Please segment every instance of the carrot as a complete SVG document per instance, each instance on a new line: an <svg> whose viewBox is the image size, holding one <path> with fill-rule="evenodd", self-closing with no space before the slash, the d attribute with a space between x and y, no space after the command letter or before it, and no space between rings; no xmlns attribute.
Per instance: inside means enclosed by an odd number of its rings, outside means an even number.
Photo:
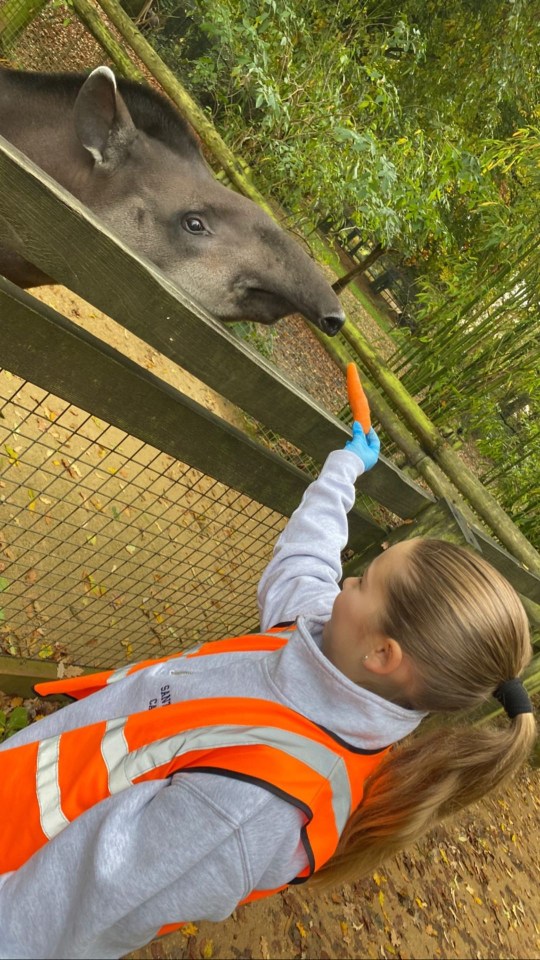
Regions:
<svg viewBox="0 0 540 960"><path fill-rule="evenodd" d="M347 386L348 398L354 420L360 423L365 434L369 432L371 425L370 411L368 401L362 386L356 364L352 362L347 365Z"/></svg>

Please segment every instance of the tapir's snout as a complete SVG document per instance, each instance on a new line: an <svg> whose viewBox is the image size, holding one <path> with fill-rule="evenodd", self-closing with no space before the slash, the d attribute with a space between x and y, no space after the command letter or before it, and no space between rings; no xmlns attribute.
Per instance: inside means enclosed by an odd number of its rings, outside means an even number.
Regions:
<svg viewBox="0 0 540 960"><path fill-rule="evenodd" d="M345 315L343 310L332 315L329 315L322 317L318 324L321 331L330 337L335 336L341 329L345 321Z"/></svg>

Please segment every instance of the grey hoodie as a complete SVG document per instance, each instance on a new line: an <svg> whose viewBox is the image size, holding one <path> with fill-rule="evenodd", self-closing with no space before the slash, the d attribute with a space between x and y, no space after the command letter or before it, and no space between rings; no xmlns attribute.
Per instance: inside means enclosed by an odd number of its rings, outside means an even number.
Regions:
<svg viewBox="0 0 540 960"><path fill-rule="evenodd" d="M223 920L253 890L274 888L291 880L308 864L299 838L304 818L299 810L259 786L207 773L179 774L167 780L141 783L101 802L74 821L15 872L0 876L0 958L117 958L148 943L163 925L180 921ZM321 652L322 629L331 612L341 574L340 555L347 539L347 514L355 500L354 482L364 467L355 453L344 450L332 452L279 538L272 558L261 579L258 592L262 630L285 621L297 620L297 632L281 651L220 654L218 669L212 658L176 659L143 670L53 714L14 736L0 748L7 749L84 725L147 709L151 701L177 701L226 695L265 698L286 705L325 726L355 746L368 749L382 748L412 732L424 714L407 710L362 689L337 670Z"/></svg>

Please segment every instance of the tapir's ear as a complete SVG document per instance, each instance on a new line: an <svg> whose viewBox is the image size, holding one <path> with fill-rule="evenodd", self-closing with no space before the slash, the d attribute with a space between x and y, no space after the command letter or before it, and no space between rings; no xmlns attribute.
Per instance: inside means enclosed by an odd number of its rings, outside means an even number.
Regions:
<svg viewBox="0 0 540 960"><path fill-rule="evenodd" d="M75 127L80 142L92 155L97 163L111 169L121 163L131 143L136 135L136 129L128 109L118 91L114 74L107 66L101 66L94 70L85 81L80 90L75 103L74 112Z"/></svg>

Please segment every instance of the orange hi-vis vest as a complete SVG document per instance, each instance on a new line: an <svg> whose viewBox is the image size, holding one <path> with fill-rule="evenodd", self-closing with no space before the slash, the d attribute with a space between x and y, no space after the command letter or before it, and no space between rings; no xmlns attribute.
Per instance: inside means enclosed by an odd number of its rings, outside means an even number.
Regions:
<svg viewBox="0 0 540 960"><path fill-rule="evenodd" d="M307 818L301 834L309 865L293 882L301 882L326 863L335 851L347 821L362 799L365 781L389 749L362 751L289 707L266 699L224 696L182 701L73 729L42 740L0 751L0 874L17 869L39 849L92 806L114 794L148 780L165 779L178 772L204 771L249 781L263 787L299 808ZM35 685L39 695L64 694L79 699L148 666L174 659L169 656L111 671ZM205 656L218 657L224 653L277 650L289 642L295 627L207 643L193 652L177 655L186 659ZM255 892L247 900L267 895L273 891ZM167 926L167 932L179 925Z"/></svg>

